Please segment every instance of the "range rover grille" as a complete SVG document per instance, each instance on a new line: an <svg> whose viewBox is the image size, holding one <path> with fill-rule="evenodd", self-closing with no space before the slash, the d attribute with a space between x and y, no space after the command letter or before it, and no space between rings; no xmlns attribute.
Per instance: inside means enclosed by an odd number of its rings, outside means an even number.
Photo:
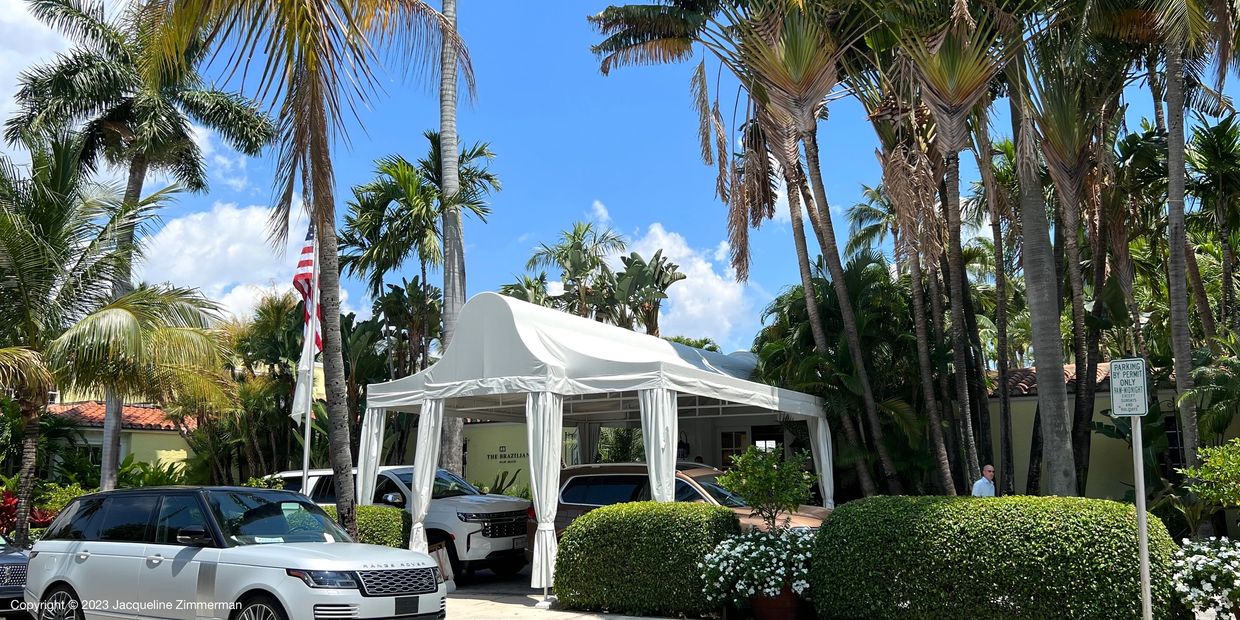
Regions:
<svg viewBox="0 0 1240 620"><path fill-rule="evenodd" d="M0 565L0 586L24 586L26 582L27 566L23 564L14 564L12 565Z"/></svg>
<svg viewBox="0 0 1240 620"><path fill-rule="evenodd" d="M432 567L422 568L382 570L358 571L362 587L362 593L366 596L394 596L424 594L435 592L438 588L437 579L435 573L436 569Z"/></svg>
<svg viewBox="0 0 1240 620"><path fill-rule="evenodd" d="M334 603L322 603L320 604L315 604L313 608L314 616L316 620L332 620L357 618L359 614L358 605L354 604Z"/></svg>

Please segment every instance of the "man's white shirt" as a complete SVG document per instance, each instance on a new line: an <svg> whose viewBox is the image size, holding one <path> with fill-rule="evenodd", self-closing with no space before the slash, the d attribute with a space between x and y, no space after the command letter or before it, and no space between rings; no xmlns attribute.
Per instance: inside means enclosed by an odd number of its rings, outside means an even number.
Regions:
<svg viewBox="0 0 1240 620"><path fill-rule="evenodd" d="M976 497L995 497L995 487L993 482L984 477L975 482L972 488L972 495Z"/></svg>

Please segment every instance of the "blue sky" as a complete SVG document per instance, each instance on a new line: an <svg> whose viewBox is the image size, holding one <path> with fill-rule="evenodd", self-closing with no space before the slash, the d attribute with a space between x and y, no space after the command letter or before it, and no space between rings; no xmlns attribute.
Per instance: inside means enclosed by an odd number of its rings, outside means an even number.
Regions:
<svg viewBox="0 0 1240 620"><path fill-rule="evenodd" d="M729 349L748 348L759 324L761 309L783 288L798 280L787 214L751 233L753 258L749 283L737 284L728 269L724 207L714 196L714 169L700 163L695 116L687 86L693 64L623 68L604 78L588 46L599 39L584 17L605 7L607 2L552 0L531 11L527 2L460 2L460 30L470 49L478 88L478 99L461 104L458 127L462 142L488 141L498 156L492 166L505 188L491 199L492 214L488 222L468 221L465 228L469 293L492 290L521 273L534 245L552 239L575 220L594 219L621 231L645 256L662 247L691 278L673 287L663 321L664 333L714 337ZM246 160L206 131L198 137L210 163L211 192L181 196L164 214L165 227L151 238L142 277L196 286L240 313L250 306L263 289L288 287L296 250L275 253L263 240L263 225L270 194L272 163L266 158ZM349 144L338 147L335 164L341 211L350 186L370 179L375 159L395 152L415 159L427 151L423 130L438 127L438 104L433 90L424 83L383 75L385 90L361 116L365 126L349 125ZM823 167L839 238L848 232L841 210L859 200L861 183L875 184L879 177L873 134L858 103L848 98L835 103L822 130ZM0 0L0 114L8 115L15 74L34 60L48 58L65 45L62 39L33 20L19 0ZM370 303L359 281L345 282L345 307L368 316ZM738 92L725 82L718 95L725 119L730 118ZM965 181L977 176L971 155L963 155ZM1149 110L1148 95L1137 93L1134 109ZM297 247L305 227L298 223L290 247ZM418 266L410 264L404 275L414 276Z"/></svg>

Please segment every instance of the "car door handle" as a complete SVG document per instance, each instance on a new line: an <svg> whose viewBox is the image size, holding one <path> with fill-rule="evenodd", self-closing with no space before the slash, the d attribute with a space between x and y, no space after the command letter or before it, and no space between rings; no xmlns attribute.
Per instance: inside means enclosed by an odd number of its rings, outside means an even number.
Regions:
<svg viewBox="0 0 1240 620"><path fill-rule="evenodd" d="M77 553L77 560L84 560L88 559L91 555L90 551L84 551Z"/></svg>
<svg viewBox="0 0 1240 620"><path fill-rule="evenodd" d="M157 554L152 556L148 556L146 559L148 563L156 565L160 564L165 558L161 555Z"/></svg>

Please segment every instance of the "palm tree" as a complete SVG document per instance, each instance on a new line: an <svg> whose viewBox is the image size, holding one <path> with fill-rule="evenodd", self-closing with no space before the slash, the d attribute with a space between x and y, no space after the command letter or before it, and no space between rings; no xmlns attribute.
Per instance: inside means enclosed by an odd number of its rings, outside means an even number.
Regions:
<svg viewBox="0 0 1240 620"><path fill-rule="evenodd" d="M150 76L143 73L142 61L149 53L151 27L138 3L130 4L117 18L107 20L103 3L90 0L30 0L30 9L37 18L75 40L75 47L48 64L36 66L22 73L17 98L19 112L6 122L6 138L14 143L24 131L44 131L63 123L85 123L86 160L102 157L129 170L124 199L127 204L137 203L149 170L164 172L191 191L205 191L207 182L202 152L192 137L191 119L219 133L231 147L253 157L274 138L273 122L251 101L208 84L193 70L206 59L208 50L198 42L186 48L182 60L187 71ZM105 490L115 487L119 455L122 400L108 388L100 487ZM125 267L115 283L117 298L131 288L129 269Z"/></svg>
<svg viewBox="0 0 1240 620"><path fill-rule="evenodd" d="M961 225L959 152L970 146L968 121L971 112L984 98L992 81L1005 64L1011 52L1003 46L1005 29L996 8L983 8L972 16L965 4L926 0L896 7L900 14L893 22L895 34L917 77L922 98L936 121L936 146L944 158L945 172L942 207L946 216L948 238L946 247L949 284L956 398L959 416L964 426L967 470L971 479L979 478L980 473L970 412L970 398L967 380L968 337L966 329L964 264L960 237Z"/></svg>
<svg viewBox="0 0 1240 620"><path fill-rule="evenodd" d="M548 291L548 281L546 272L540 272L536 277L526 274L518 276L516 281L512 283L501 285L499 290L501 294L536 305L547 307L554 307L555 301Z"/></svg>
<svg viewBox="0 0 1240 620"><path fill-rule="evenodd" d="M183 56L203 31L212 34L211 44L226 38L232 42L228 65L239 69L255 56L265 58L258 88L279 102L279 149L276 186L277 198L272 217L272 238L280 242L285 237L298 183L319 237L320 282L324 340L323 358L330 427L329 439L336 489L338 517L350 533L356 534L345 373L341 342L339 273L332 163L332 133L343 129L347 118L378 91L375 69L390 59L414 69L436 70L427 51L446 40L468 84L472 85L472 72L466 51L450 21L421 0L410 0L396 4L374 0L317 3L311 6L287 0L258 4L236 0L152 0L149 13L156 21L155 59L149 72L186 69Z"/></svg>
<svg viewBox="0 0 1240 620"><path fill-rule="evenodd" d="M659 325L659 314L663 300L668 297L667 290L678 281L684 280L687 276L679 271L679 265L670 262L659 249L648 262L636 252L620 258L625 269L617 277L614 291L619 300L628 306L637 319L645 328L648 335L660 336Z"/></svg>
<svg viewBox="0 0 1240 620"><path fill-rule="evenodd" d="M1240 195L1240 122L1233 113L1212 126L1205 124L1202 117L1189 142L1186 158L1190 174L1189 189L1212 213L1218 243L1222 251L1222 295L1219 317L1234 332L1240 331L1240 314L1236 308L1234 273L1235 252L1232 237L1235 204Z"/></svg>
<svg viewBox="0 0 1240 620"><path fill-rule="evenodd" d="M553 267L561 270L561 277L565 285L566 309L582 317L590 317L594 309L588 300L594 279L601 274L609 271L605 260L609 255L623 251L627 245L621 235L608 228L598 229L593 222L574 222L571 229L561 231L559 241L551 245L541 243L527 263L527 268Z"/></svg>
<svg viewBox="0 0 1240 620"><path fill-rule="evenodd" d="M125 204L117 194L89 183L82 160L88 143L81 135L62 132L47 137L26 137L23 141L31 156L30 174L25 176L8 158L0 158L0 279L8 283L0 292L0 381L14 389L25 425L16 538L25 543L39 437L39 419L51 387L92 391L111 385L119 394L160 400L210 384L215 379L206 368L219 368L223 355L211 325L214 307L192 291L167 287L142 287L113 299L113 283L135 252L125 241L150 224L166 193L134 204Z"/></svg>

